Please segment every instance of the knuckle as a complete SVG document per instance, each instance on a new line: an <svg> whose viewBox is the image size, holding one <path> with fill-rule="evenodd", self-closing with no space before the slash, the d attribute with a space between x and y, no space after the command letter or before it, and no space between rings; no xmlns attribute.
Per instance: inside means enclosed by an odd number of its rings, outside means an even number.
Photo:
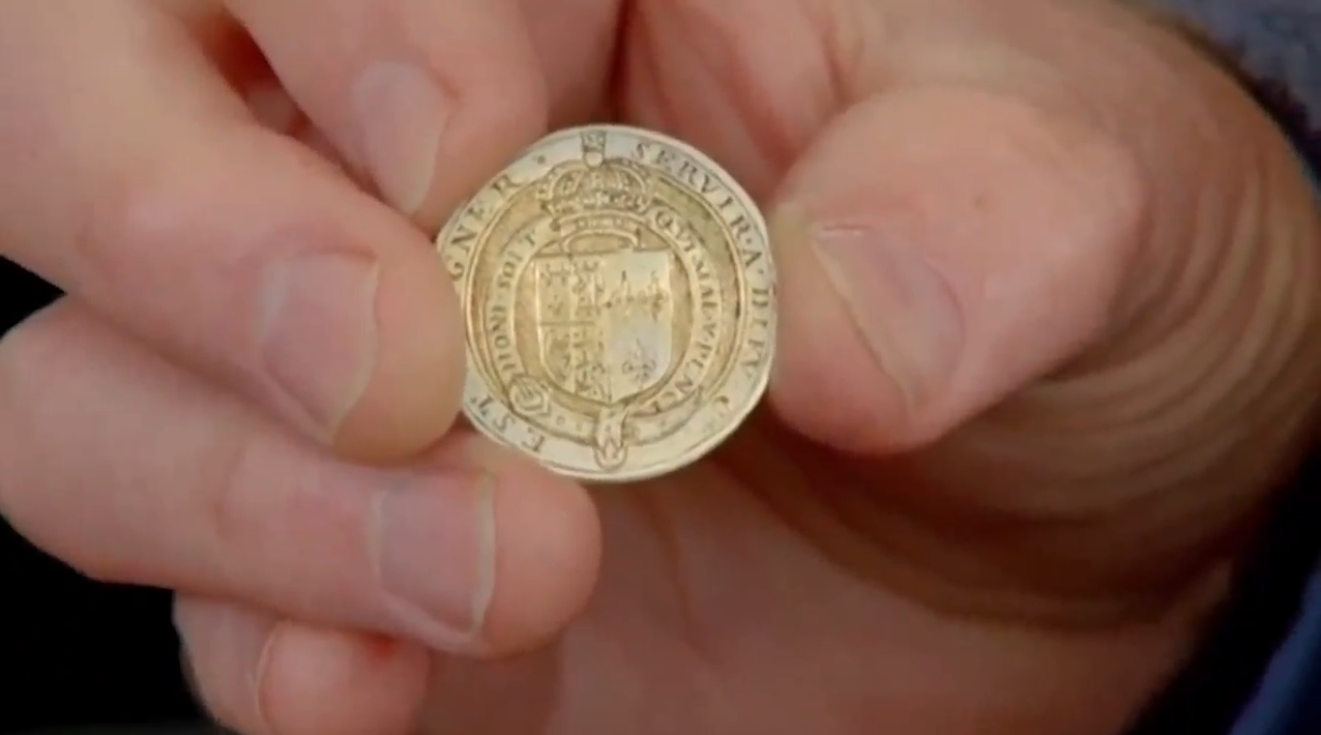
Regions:
<svg viewBox="0 0 1321 735"><path fill-rule="evenodd" d="M85 217L71 244L77 256L73 260L84 272L75 274L73 279L87 298L96 298L96 291L113 289L115 285L133 282L133 274L145 264L150 254L162 252L161 243L177 243L186 233L186 217L182 211L183 198L180 184L184 179L171 175L166 166L144 160L127 175L104 182L88 205Z"/></svg>
<svg viewBox="0 0 1321 735"><path fill-rule="evenodd" d="M194 552L207 560L217 590L245 599L281 600L307 610L319 607L308 602L309 595L328 603L345 589L336 582L329 585L339 591L326 595L328 579L370 578L358 565L368 557L364 542L368 520L366 494L342 491L348 469L336 461L267 431L241 431L219 442L197 469L207 477L199 492L202 518ZM332 577L322 576L323 563L330 559L340 560ZM288 574L296 571L299 581L291 585Z"/></svg>
<svg viewBox="0 0 1321 735"><path fill-rule="evenodd" d="M203 479L199 494L201 519L204 532L202 544L215 559L226 560L235 559L240 551L254 542L253 534L255 523L252 499L252 489L262 475L261 443L254 437L241 432L226 432L214 440L197 470ZM224 420L230 417L223 417L225 425L235 425L239 420Z"/></svg>

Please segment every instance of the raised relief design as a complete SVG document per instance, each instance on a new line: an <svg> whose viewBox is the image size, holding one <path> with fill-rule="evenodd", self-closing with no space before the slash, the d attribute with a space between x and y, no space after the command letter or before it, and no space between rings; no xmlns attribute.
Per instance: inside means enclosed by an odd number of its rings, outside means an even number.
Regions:
<svg viewBox="0 0 1321 735"><path fill-rule="evenodd" d="M684 180L682 165L663 166L664 151L645 137L612 151L609 128L588 128L555 138L506 172L502 186L489 186L460 212L438 239L443 259L460 284L468 323L471 372L465 409L480 430L535 454L553 468L578 477L632 479L666 470L696 457L746 413L764 388L770 350L755 363L738 363L757 313L739 306L759 283L769 294L769 258L762 275L745 272L746 249L725 219L752 221L745 198L711 199ZM766 344L773 336L773 310L759 317ZM739 205L723 219L718 205L724 200ZM764 228L751 241L764 254ZM694 423L704 407L717 413ZM708 185L708 195L726 190Z"/></svg>

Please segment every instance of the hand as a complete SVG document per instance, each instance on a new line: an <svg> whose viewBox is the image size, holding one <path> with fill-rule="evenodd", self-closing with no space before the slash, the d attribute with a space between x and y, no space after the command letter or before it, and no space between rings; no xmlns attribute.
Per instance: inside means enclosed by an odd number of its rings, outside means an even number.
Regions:
<svg viewBox="0 0 1321 735"><path fill-rule="evenodd" d="M488 655L530 647L559 629L582 605L595 577L599 544L598 519L586 493L519 458L449 430L456 416L463 367L461 329L452 289L425 234L461 195L545 129L542 84L531 45L507 36L515 15L467 2L434 2L405 20L426 26L435 66L464 70L449 86L448 125L411 126L406 112L417 103L439 117L447 108L402 68L372 65L403 47L385 15L370 34L351 17L376 3L236 2L230 6L263 39L287 80L319 122L315 128L296 117L257 47L210 2L38 0L6 3L0 13L0 252L63 287L70 296L7 335L0 347L0 514L35 543L96 579L174 588L193 600L220 600L318 625L271 638L292 642L316 692L377 663L343 698L342 727L386 733L402 728L400 697L421 698L427 648ZM262 644L253 619L235 614L189 628L202 666L254 663ZM383 643L336 630L370 630L404 643ZM324 12L331 32L307 34L309 19ZM336 46L353 30L352 56ZM292 690L276 692L275 717ZM354 181L379 189L385 205ZM231 683L208 677L207 690Z"/></svg>
<svg viewBox="0 0 1321 735"><path fill-rule="evenodd" d="M230 2L313 125L267 115L267 123L329 153L422 228L433 228L459 195L542 130L616 111L628 122L674 132L713 154L768 205L781 277L781 338L769 409L710 461L654 483L596 496L606 555L596 581L596 517L579 490L448 428L455 405L457 325L444 287L427 276L424 241L286 138L258 130L232 96L268 81L233 27L176 3L172 19L122 1L80 11L78 36L57 2L31 3L0 48L29 48L19 117L0 120L0 159L25 161L0 198L0 242L75 296L5 342L0 508L33 538L95 576L183 588L179 617L203 695L223 720L252 733L405 732L430 682L423 720L428 733L809 732L1114 733L1188 653L1314 409L1321 354L1306 332L1316 318L1318 215L1288 146L1246 97L1181 37L1121 6L1086 0L808 2L637 1L621 16L611 0L499 2ZM335 361L288 348L287 333L325 335L332 356L357 315L323 286L299 318L343 318L268 338L306 371L290 377L259 360L262 269L291 251L259 236L315 226L308 249L354 242L379 263L374 371L346 403ZM470 516L495 487L494 593L471 639L404 612L373 575L374 538L407 582L443 584L448 601L486 590ZM340 463L226 397L223 387L353 459L404 458L446 435L408 493L399 476ZM381 59L422 63L454 90L449 126L409 115L423 90L390 93ZM552 645L497 664L467 658L531 647L571 616L594 580L592 602ZM408 524L370 537L367 512L400 502ZM352 92L390 131L375 137L358 127ZM338 408L300 413L286 396L310 393ZM228 86L207 79L199 47L227 74ZM413 641L460 654L428 660Z"/></svg>

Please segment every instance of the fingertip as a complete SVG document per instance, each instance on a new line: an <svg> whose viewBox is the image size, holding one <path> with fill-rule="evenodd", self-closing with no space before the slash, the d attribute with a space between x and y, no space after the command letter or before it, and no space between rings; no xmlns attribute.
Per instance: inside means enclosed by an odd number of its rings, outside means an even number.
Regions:
<svg viewBox="0 0 1321 735"><path fill-rule="evenodd" d="M424 648L371 634L309 626L233 603L183 596L175 602L175 623L184 644L186 672L204 706L223 724L250 735L408 735L425 696L431 662Z"/></svg>
<svg viewBox="0 0 1321 735"><path fill-rule="evenodd" d="M499 463L500 489L494 502L497 528L494 585L481 633L483 650L490 655L506 655L534 648L548 641L575 618L586 605L596 581L601 555L601 531L596 508L588 492L579 484L554 475L534 463L476 439L474 451L483 456L483 464Z"/></svg>
<svg viewBox="0 0 1321 735"><path fill-rule="evenodd" d="M508 52L511 58L502 61L497 84L480 84L474 79L463 90L463 104L457 107L434 151L430 153L432 175L414 202L394 203L427 234L435 235L460 204L484 185L493 173L501 170L525 148L548 132L549 103L545 79L532 57L530 47L524 39L518 39L519 53Z"/></svg>
<svg viewBox="0 0 1321 735"><path fill-rule="evenodd" d="M340 454L364 462L391 461L415 456L436 442L453 424L460 409L465 371L462 317L453 287L431 247L416 247L386 253L380 265L376 309L375 358L365 372L359 395L338 425L333 427L333 444Z"/></svg>
<svg viewBox="0 0 1321 735"><path fill-rule="evenodd" d="M425 696L430 665L428 652L421 646L370 634L320 628L284 621L274 631L260 673L260 707L271 733L282 735L409 735Z"/></svg>
<svg viewBox="0 0 1321 735"><path fill-rule="evenodd" d="M1148 213L1141 171L1123 146L1078 118L987 90L900 90L860 103L839 116L796 163L780 189L772 217L783 314L772 397L788 421L804 433L843 449L903 451L929 443L1077 355L1105 331L1130 273Z"/></svg>
<svg viewBox="0 0 1321 735"><path fill-rule="evenodd" d="M846 304L837 294L810 249L806 221L793 212L780 212L769 223L778 271L785 274L779 281L778 347L768 390L768 402L785 423L812 441L846 452L869 453L909 448L918 442L910 417L911 403L891 374L881 367L860 338Z"/></svg>

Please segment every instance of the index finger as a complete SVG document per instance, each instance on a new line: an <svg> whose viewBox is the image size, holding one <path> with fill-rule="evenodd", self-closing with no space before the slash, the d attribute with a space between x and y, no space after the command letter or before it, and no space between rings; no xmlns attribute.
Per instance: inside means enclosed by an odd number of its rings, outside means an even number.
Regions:
<svg viewBox="0 0 1321 735"><path fill-rule="evenodd" d="M299 144L259 126L180 23L146 3L107 2L85 7L73 0L0 5L0 65L17 72L0 75L0 98L7 101L0 123L0 246L4 254L46 278L173 361L223 383L313 436L357 457L379 459L412 455L439 439L457 415L463 374L461 327L452 288L425 236Z"/></svg>
<svg viewBox="0 0 1321 735"><path fill-rule="evenodd" d="M226 4L257 41L293 97L338 148L343 157L365 171L385 201L429 230L437 228L457 201L545 131L547 111L545 79L518 9L512 0L224 0Z"/></svg>

